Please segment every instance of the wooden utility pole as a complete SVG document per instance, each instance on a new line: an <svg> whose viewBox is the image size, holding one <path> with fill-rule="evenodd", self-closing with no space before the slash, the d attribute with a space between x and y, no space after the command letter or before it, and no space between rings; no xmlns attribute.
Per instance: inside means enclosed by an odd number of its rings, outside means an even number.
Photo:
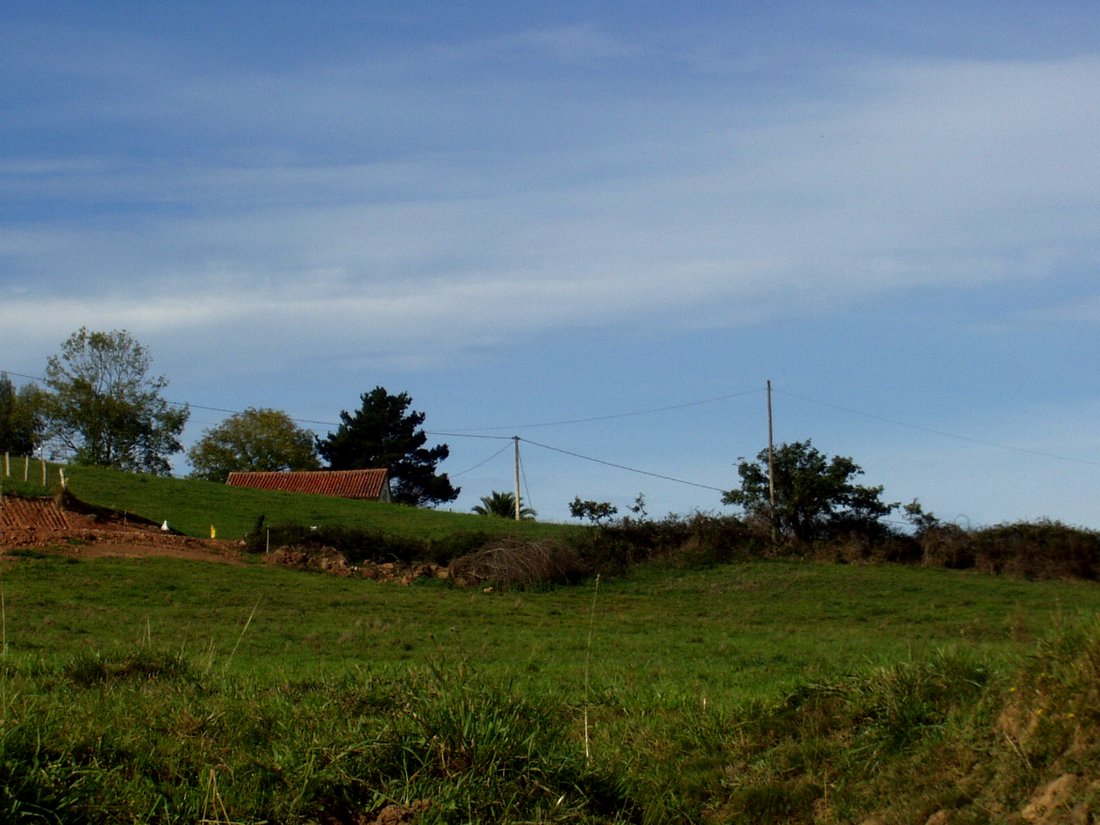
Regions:
<svg viewBox="0 0 1100 825"><path fill-rule="evenodd" d="M776 539L775 489L774 474L774 455L772 402L771 383L770 378L767 382L768 439L768 464L769 486L769 496L771 515L772 538L773 544Z"/></svg>
<svg viewBox="0 0 1100 825"><path fill-rule="evenodd" d="M771 381L767 380L767 387L768 432L768 454L769 488L770 504L774 512L775 502L774 465L773 422L771 387Z"/></svg>
<svg viewBox="0 0 1100 825"><path fill-rule="evenodd" d="M520 440L520 436L513 436L514 444L515 487L514 491L515 505L515 520L521 520L520 485L520 453L519 448Z"/></svg>

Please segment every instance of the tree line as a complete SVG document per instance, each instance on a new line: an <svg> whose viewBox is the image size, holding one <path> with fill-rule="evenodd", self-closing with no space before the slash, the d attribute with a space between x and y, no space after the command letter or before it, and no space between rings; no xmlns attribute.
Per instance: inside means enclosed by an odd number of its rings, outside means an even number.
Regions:
<svg viewBox="0 0 1100 825"><path fill-rule="evenodd" d="M163 475L171 474L171 457L185 451L180 439L191 413L188 405L171 403L162 396L169 380L151 373L152 357L146 348L124 329L104 332L81 328L64 342L58 355L48 358L43 388L30 384L16 390L9 377L0 373L0 452L42 456L87 465ZM412 409L408 393L392 394L379 386L361 395L358 410L340 412L340 426L323 438L297 424L288 414L277 410L249 408L208 429L186 453L193 477L224 482L231 471L275 471L320 469L344 470L388 467L393 501L413 505L433 505L455 500L461 491L436 466L450 455L447 444L430 445L422 428L426 414Z"/></svg>
<svg viewBox="0 0 1100 825"><path fill-rule="evenodd" d="M76 463L164 475L171 473L170 457L184 451L180 438L191 412L188 406L165 400L166 377L151 374L152 358L147 349L124 330L101 332L81 328L64 342L58 355L48 358L43 388L28 384L17 391L8 377L0 373L0 452L28 455L35 453ZM437 466L449 456L448 444L428 446L423 413L412 409L409 393L392 394L378 385L360 396L360 406L354 412L340 411L338 428L322 437L298 425L287 413L269 408L249 408L210 428L186 451L192 477L223 483L232 471L350 470L388 467L394 502L430 506L455 500L461 492ZM741 507L747 520L767 527L774 539L807 543L851 535L873 538L890 532L883 520L901 505L882 501L883 487L855 483L862 470L850 457L822 455L808 440L786 444L738 464L739 486L724 493L722 503ZM609 523L618 511L611 503L577 497L570 505L571 516L598 524ZM514 517L516 509L514 494L494 491L472 509L484 515ZM917 530L936 525L936 519L915 501L903 508ZM644 519L644 500L641 495L630 509L635 520ZM520 502L520 518L533 518L536 514Z"/></svg>

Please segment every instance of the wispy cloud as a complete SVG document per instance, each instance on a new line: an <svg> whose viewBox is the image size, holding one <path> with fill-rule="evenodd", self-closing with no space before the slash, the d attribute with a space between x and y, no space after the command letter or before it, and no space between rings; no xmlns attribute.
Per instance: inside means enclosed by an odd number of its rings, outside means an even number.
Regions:
<svg viewBox="0 0 1100 825"><path fill-rule="evenodd" d="M307 342L338 320L362 339L384 328L380 341L444 358L449 347L567 324L722 325L761 321L780 313L818 312L885 291L1056 277L1062 269L1095 263L1095 220L1100 169L1094 162L1100 59L1025 62L879 61L834 73L829 100L789 93L767 105L748 108L713 84L685 99L657 91L644 100L556 102L568 124L592 119L602 138L577 151L529 130L501 130L490 154L476 145L492 128L467 118L498 122L537 117L541 101L524 101L513 78L483 78L484 111L448 104L470 81L403 79L379 63L306 68L290 75L232 74L169 80L169 69L146 52L154 85L172 83L168 107L151 90L113 89L117 104L95 116L119 121L140 115L163 127L192 117L191 133L244 134L238 148L184 160L140 161L109 154L23 156L0 165L4 187L32 208L0 238L0 264L8 301L49 315L68 328L88 321L170 329L260 325L276 317ZM495 41L492 49L536 51L568 63L638 59L645 51L584 24L523 32ZM453 128L453 150L390 151L421 122L436 133ZM283 142L278 152L259 143L246 159L245 143L277 123ZM332 152L311 158L314 141L294 139L321 127ZM59 197L81 221L57 220L51 209ZM349 149L362 133L366 149Z"/></svg>

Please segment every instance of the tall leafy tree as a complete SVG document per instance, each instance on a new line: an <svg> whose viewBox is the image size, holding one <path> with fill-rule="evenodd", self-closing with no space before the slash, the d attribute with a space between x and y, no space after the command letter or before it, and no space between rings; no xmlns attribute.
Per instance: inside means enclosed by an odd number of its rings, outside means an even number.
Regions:
<svg viewBox="0 0 1100 825"><path fill-rule="evenodd" d="M436 472L437 464L449 456L449 448L446 443L426 448L427 436L421 428L426 416L409 408L413 399L406 393L392 395L384 387L378 386L361 396L361 407L353 414L341 411L339 428L317 443L319 454L336 470L378 468L389 468L394 502L416 505L430 505L452 501L459 495L460 489L453 486L446 474Z"/></svg>
<svg viewBox="0 0 1100 825"><path fill-rule="evenodd" d="M47 432L56 446L55 452L70 456L79 463L166 475L170 473L169 457L183 450L179 437L189 417L189 407L169 404L161 395L168 383L166 377L149 375L152 359L146 348L125 331L99 332L81 328L64 342L60 354L49 359L46 370L47 391L43 411Z"/></svg>
<svg viewBox="0 0 1100 825"><path fill-rule="evenodd" d="M507 492L493 491L490 495L481 497L479 504L472 508L473 512L479 514L514 519L516 514L516 500L514 492ZM521 498L520 505L520 519L525 520L534 519L537 514L534 510L523 505Z"/></svg>
<svg viewBox="0 0 1100 825"><path fill-rule="evenodd" d="M42 421L40 412L41 406L41 391L32 384L26 384L17 391L7 373L0 373L0 453L9 453L19 455L31 455L41 440Z"/></svg>
<svg viewBox="0 0 1100 825"><path fill-rule="evenodd" d="M192 468L191 476L214 481L224 482L231 471L261 471L312 470L320 467L315 444L315 433L300 427L283 411L249 408L243 412L232 415L219 425L205 431L199 441L189 449L187 455Z"/></svg>
<svg viewBox="0 0 1100 825"><path fill-rule="evenodd" d="M850 457L835 456L831 459L813 447L810 440L781 445L773 451L775 505L771 504L767 449L760 451L755 462L741 461L738 465L741 488L724 492L723 503L742 506L749 516L770 523L780 537L809 542L846 533L875 534L883 531L881 519L898 507L897 503L888 504L881 501L883 486L867 486L856 484L853 479L864 472Z"/></svg>

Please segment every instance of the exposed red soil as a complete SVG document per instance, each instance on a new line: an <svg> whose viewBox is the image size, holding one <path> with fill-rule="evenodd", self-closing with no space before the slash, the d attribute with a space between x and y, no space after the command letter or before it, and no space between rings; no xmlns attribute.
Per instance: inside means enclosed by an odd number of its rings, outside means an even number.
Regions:
<svg viewBox="0 0 1100 825"><path fill-rule="evenodd" d="M125 517L101 514L87 515L65 507L53 499L27 499L5 496L0 503L0 555L9 555L12 550L29 549L87 558L106 557L140 557L155 556L181 558L220 563L242 563L240 550L235 543L199 539L163 531L153 525L133 521Z"/></svg>
<svg viewBox="0 0 1100 825"><path fill-rule="evenodd" d="M126 558L167 557L228 564L244 564L242 543L202 539L165 532L153 524L109 512L82 513L55 499L28 499L4 496L0 504L0 557L13 555L12 551L30 550L82 558L122 557ZM447 569L431 563L367 562L353 565L339 552L330 548L305 549L281 546L262 556L265 563L334 575L408 584L420 578L448 578Z"/></svg>

